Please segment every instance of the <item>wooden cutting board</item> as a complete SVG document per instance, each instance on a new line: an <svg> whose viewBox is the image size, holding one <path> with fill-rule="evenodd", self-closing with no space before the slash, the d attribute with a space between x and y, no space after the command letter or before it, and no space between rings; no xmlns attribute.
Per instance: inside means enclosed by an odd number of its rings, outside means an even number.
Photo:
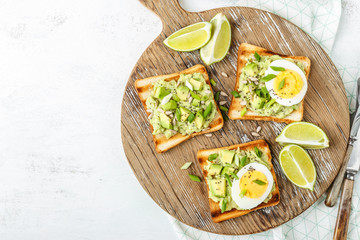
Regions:
<svg viewBox="0 0 360 240"><path fill-rule="evenodd" d="M330 185L341 166L349 133L349 115L347 98L341 78L335 66L323 49L309 36L295 25L276 15L257 9L241 7L231 7L215 9L202 12L188 12L182 9L176 0L141 0L142 3L161 18L163 26L162 32L145 51L136 64L127 83L122 104L121 127L123 146L130 165L143 188L159 206L173 217L190 226L209 232L232 235L249 234L267 230L283 224L301 213L314 203ZM317 171L317 179L314 192L296 187L288 181L281 171L277 158L281 148L274 140L285 124L260 121L226 121L222 130L215 133L213 137L197 136L162 154L156 153L149 128L147 117L134 87L134 80L157 75L178 72L201 62L198 51L188 53L176 52L164 46L162 41L173 32L190 24L201 21L209 21L217 12L223 12L232 24L232 43L228 56L222 61L207 67L210 76L217 82L216 91L221 90L229 94L234 89L238 47L240 43L245 42L260 46L278 53L289 55L301 55L309 57L312 62L309 80L309 86L305 102L304 120L317 124L327 133L330 140L330 148L308 151L314 161ZM188 177L189 173L202 176L201 170L196 158L196 153L200 149L232 145L257 139L250 134L258 125L262 127L261 136L269 143L272 152L274 168L277 175L281 197L280 205L259 210L244 216L220 223L213 223L210 217L207 192L205 183L192 182ZM195 163L187 170L179 170L187 160ZM222 77L222 72L227 73L229 77ZM230 102L231 98L221 98Z"/></svg>

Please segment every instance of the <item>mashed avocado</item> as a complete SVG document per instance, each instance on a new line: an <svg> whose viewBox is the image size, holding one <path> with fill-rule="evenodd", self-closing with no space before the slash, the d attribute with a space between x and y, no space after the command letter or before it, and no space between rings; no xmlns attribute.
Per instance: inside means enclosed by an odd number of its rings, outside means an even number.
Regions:
<svg viewBox="0 0 360 240"><path fill-rule="evenodd" d="M296 104L292 106L284 106L276 102L270 96L265 86L265 83L259 80L264 77L266 71L269 67L270 63L276 60L284 59L296 64L304 73L304 66L302 62L298 61L288 58L283 58L277 55L271 56L261 56L260 62L256 58L251 56L247 59L247 63L244 68L240 76L240 82L238 90L240 97L240 101L246 103L246 108L247 108L263 116L273 116L279 118L283 118L287 116L299 108L300 104Z"/></svg>
<svg viewBox="0 0 360 240"><path fill-rule="evenodd" d="M151 112L150 118L150 122L153 127L153 135L163 134L168 138L169 138L177 133L184 135L188 135L195 132L199 132L207 128L214 118L217 112L216 107L210 87L206 82L204 76L200 73L196 73L192 74L182 74L178 80L179 81L172 80L170 81L160 80L154 83L154 87L146 102L147 110Z"/></svg>
<svg viewBox="0 0 360 240"><path fill-rule="evenodd" d="M239 210L243 210L232 200L231 192L231 188L226 178L226 174L232 182L234 179L233 174L237 174L239 170L248 164L256 162L265 165L270 171L271 169L268 163L268 159L266 154L262 152L261 157L256 154L255 150L240 150L239 148L235 151L229 151L236 154L230 156L231 159L230 164L224 153L219 152L214 160L210 161L208 160L204 170L208 170L207 182L209 185L209 198L213 200L214 202L218 202L221 209L224 200L226 200L226 206L225 211L229 211L234 208ZM220 189L214 189L211 185L211 180L216 180L224 182L224 187ZM275 189L275 184L273 184L271 192L263 202L267 203L272 197L272 193Z"/></svg>

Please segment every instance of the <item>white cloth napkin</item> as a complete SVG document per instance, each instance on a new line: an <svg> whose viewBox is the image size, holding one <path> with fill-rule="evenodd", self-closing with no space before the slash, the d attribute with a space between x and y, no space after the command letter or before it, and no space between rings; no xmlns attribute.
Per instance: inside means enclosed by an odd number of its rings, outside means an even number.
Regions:
<svg viewBox="0 0 360 240"><path fill-rule="evenodd" d="M283 17L294 23L313 37L324 49L331 57L331 52L335 39L341 15L341 0L242 0L235 2L237 6L247 6L267 10ZM198 230L188 226L169 216L170 220L179 239L186 239L237 240L260 239L258 240L272 239L281 240L285 239L289 240L306 239L331 239L332 237L336 219L338 206L331 208L326 207L323 202L326 196L322 196L318 201L302 214L290 221L272 230L256 234L240 236L227 236L210 233ZM355 105L354 92L356 80L360 72L360 68L356 66L347 66L333 59L343 79L347 93L351 111ZM360 184L355 184L348 236L348 239L360 239ZM360 179L358 174L355 181L359 183Z"/></svg>

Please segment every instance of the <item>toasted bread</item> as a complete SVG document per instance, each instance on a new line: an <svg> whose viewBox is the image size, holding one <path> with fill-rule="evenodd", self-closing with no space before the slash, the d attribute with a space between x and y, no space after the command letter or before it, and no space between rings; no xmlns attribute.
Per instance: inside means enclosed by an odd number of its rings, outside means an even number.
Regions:
<svg viewBox="0 0 360 240"><path fill-rule="evenodd" d="M233 120L260 120L269 121L282 122L289 123L297 121L301 121L303 117L304 105L304 100L302 100L299 109L294 111L289 115L284 118L279 118L271 116L262 116L255 112L248 109L244 116L241 116L241 111L245 106L241 105L239 99L232 97L232 99L228 114L228 117ZM240 82L240 76L244 67L247 62L246 58L250 55L252 55L256 52L261 56L265 56L278 55L284 58L290 58L298 61L302 61L305 65L305 75L307 80L310 72L310 66L311 64L310 59L304 56L291 56L274 53L266 49L246 43L242 43L239 47L238 54L237 70L235 88L236 92L238 90Z"/></svg>
<svg viewBox="0 0 360 240"><path fill-rule="evenodd" d="M207 188L208 194L210 190L207 181L208 171L204 169L207 164L207 160L210 154L216 153L223 149L234 150L238 148L242 150L253 150L255 146L267 154L269 164L271 168L271 173L274 179L275 189L270 200L266 203L262 203L255 208L248 210L241 210L233 209L229 211L222 213L218 202L214 202L211 198L209 198L210 212L212 220L217 223L233 218L248 214L253 211L263 208L277 205L280 201L280 195L276 177L271 160L271 155L269 147L267 143L263 140L257 140L251 142L224 147L211 149L199 150L197 156L199 162L202 169Z"/></svg>
<svg viewBox="0 0 360 240"><path fill-rule="evenodd" d="M149 96L153 88L154 83L159 80L163 79L166 81L176 80L176 81L180 78L180 74L185 74L200 73L204 76L206 83L210 86L211 92L212 90L211 85L206 69L203 65L199 64L180 72L167 75L163 75L151 77L143 79L139 79L135 81L135 87L138 93L140 99L147 115L151 114L147 112L146 101L147 97ZM159 153L162 153L174 147L190 138L194 136L208 133L220 130L223 126L224 121L221 113L216 103L217 113L212 121L209 126L209 129L199 132L195 132L189 135L183 135L179 133L175 135L168 139L163 135L153 135L153 139L155 144L156 151ZM150 123L151 132L153 132L153 127Z"/></svg>

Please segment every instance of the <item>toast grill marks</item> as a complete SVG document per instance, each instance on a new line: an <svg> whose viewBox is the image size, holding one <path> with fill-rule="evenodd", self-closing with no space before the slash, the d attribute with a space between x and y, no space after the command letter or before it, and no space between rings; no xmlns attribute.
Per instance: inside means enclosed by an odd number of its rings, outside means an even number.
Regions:
<svg viewBox="0 0 360 240"><path fill-rule="evenodd" d="M166 75L155 76L143 79L139 79L135 81L135 87L138 93L139 97L147 115L151 114L147 112L146 103L146 99L150 94L153 88L153 84L160 79L164 79L165 81L178 80L181 74L202 73L204 77L206 82L210 87L211 91L213 92L206 69L203 65L199 64L177 73ZM216 103L217 113L215 117L209 126L208 130L195 133L188 135L177 134L168 139L162 135L152 135L155 145L156 150L158 153L162 153L174 147L192 137L220 130L223 126L224 121L222 117L221 113ZM153 127L150 123L151 134L153 131Z"/></svg>
<svg viewBox="0 0 360 240"><path fill-rule="evenodd" d="M284 58L290 58L305 63L305 73L307 80L310 72L310 67L311 63L309 58L302 56L291 56L280 54L275 53L271 51L260 47L245 43L242 43L239 48L238 55L237 72L236 77L235 90L237 91L239 87L240 76L244 67L247 64L246 57L252 55L256 52L261 56L265 56L278 55ZM244 116L241 116L240 113L244 106L240 104L241 100L232 97L232 99L228 114L229 118L233 120L239 120L237 119L246 120L259 120L281 122L290 123L296 121L301 121L303 117L304 105L304 100L302 100L299 109L294 111L289 115L284 118L280 118L269 116L262 116L255 112L248 110Z"/></svg>
<svg viewBox="0 0 360 240"><path fill-rule="evenodd" d="M268 157L268 161L271 168L271 173L274 179L275 189L272 193L272 198L266 203L262 203L256 207L252 209L248 210L241 210L233 209L229 211L222 213L220 208L219 203L215 202L209 197L210 212L212 220L216 223L224 221L233 218L238 217L263 208L277 205L280 201L280 195L276 177L274 169L271 160L271 154L268 144L263 140L258 140L251 142L224 147L211 149L199 150L197 154L197 157L200 164L207 187L208 195L210 190L207 181L207 176L208 172L205 169L207 159L210 154L216 153L223 149L236 150L238 147L243 150L253 150L255 146L262 150Z"/></svg>

